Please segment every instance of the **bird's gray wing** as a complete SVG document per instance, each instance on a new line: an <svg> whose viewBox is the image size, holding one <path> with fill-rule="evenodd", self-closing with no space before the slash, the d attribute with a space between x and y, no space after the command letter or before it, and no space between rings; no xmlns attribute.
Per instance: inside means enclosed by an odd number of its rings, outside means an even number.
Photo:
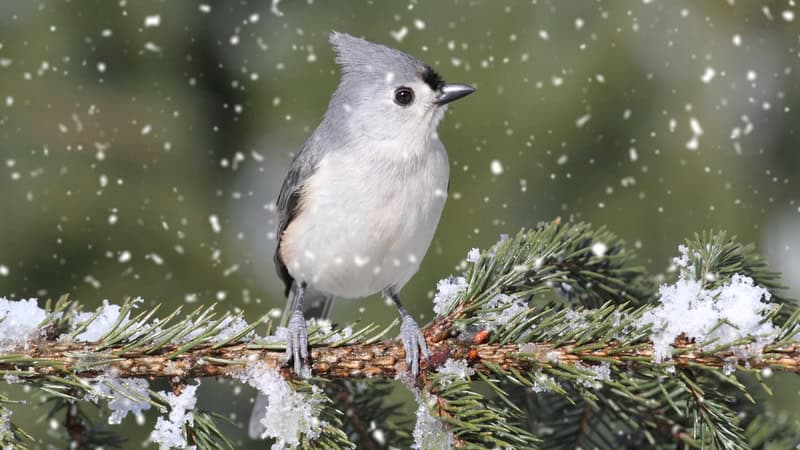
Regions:
<svg viewBox="0 0 800 450"><path fill-rule="evenodd" d="M303 185L313 173L322 155L319 149L315 149L312 143L314 138L313 137L301 149L292 161L287 175L282 184L276 203L276 208L278 213L277 244L274 256L277 272L284 284L286 297L288 296L294 279L288 272L286 265L281 256L281 245L284 232L293 219L297 216L301 202Z"/></svg>

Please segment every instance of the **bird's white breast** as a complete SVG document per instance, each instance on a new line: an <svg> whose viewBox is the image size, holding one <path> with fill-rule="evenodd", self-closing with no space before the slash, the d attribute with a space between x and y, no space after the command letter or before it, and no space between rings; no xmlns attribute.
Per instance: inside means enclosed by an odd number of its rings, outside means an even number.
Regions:
<svg viewBox="0 0 800 450"><path fill-rule="evenodd" d="M368 152L331 151L321 160L316 171L304 184L299 211L284 233L281 244L281 255L290 273L295 279L305 281L317 290L345 298L366 296L388 288L400 289L417 270L431 242L446 199L449 174L447 155L438 138L428 142L424 151L410 152L397 143L370 148Z"/></svg>

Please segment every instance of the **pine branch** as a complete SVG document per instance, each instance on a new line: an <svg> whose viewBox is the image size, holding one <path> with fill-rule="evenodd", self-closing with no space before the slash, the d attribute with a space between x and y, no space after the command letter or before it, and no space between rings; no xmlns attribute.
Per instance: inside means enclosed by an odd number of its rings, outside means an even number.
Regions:
<svg viewBox="0 0 800 450"><path fill-rule="evenodd" d="M215 348L211 346L199 346L170 359L176 347L171 345L163 346L158 353L128 352L122 355L114 355L120 347L110 347L99 353L91 345L44 342L31 345L24 354L7 354L0 357L0 374L17 376L27 380L70 375L89 379L103 373L111 373L120 378L140 377L151 378L194 378L228 376L238 373L251 361L260 361L270 367L281 369L286 377L292 376L288 368L283 368L284 351L253 348L247 344L238 344ZM589 342L577 344L528 343L522 344L476 344L453 338L428 343L434 359L467 359L473 368L484 373L492 372L487 364L507 370L527 371L544 368L594 363L605 361L615 365L661 365L653 362L653 349L651 344L637 344L635 349L624 349L615 341L599 347ZM400 372L406 373L403 345L394 339L370 344L357 344L341 347L318 346L311 349L312 375L330 380L368 378L395 379ZM767 346L759 356L748 359L738 358L735 346L720 352L710 352L699 349L697 344L677 339L672 359L664 366L723 368L735 364L743 369L758 370L768 368L774 371L800 373L800 343L793 343L780 347ZM88 368L85 361L93 362Z"/></svg>
<svg viewBox="0 0 800 450"><path fill-rule="evenodd" d="M398 448L409 448L412 442L409 430L413 428L414 423L404 412L404 404L391 400L396 386L387 380L338 380L327 384L326 390L342 411L343 429L351 441L355 443L357 448L373 449Z"/></svg>
<svg viewBox="0 0 800 450"><path fill-rule="evenodd" d="M676 276L659 290L618 238L601 228L550 223L503 240L486 252L471 251L463 275L440 281L434 301L435 321L424 330L432 356L416 380L408 380L420 402L414 436L416 446L453 445L463 448L564 448L584 447L613 448L659 447L668 442L679 447L743 448L765 438L754 431L752 416L741 414L740 400L755 401L733 370L760 380L773 372L800 373L800 310L781 294L779 279L749 247L740 245L722 233L703 234L680 248ZM110 424L154 406L163 414L152 436L202 448L234 447L216 423L225 418L195 408L197 384L184 382L205 377L226 377L246 382L274 400L258 407L265 408L264 435L280 445L335 448L381 447L405 440L408 432L387 422L395 406L377 399L358 379L392 380L408 376L402 344L384 337L396 325L335 328L324 322L310 322L311 379L299 379L283 366L286 334L280 327L264 339L254 335L263 319L247 324L239 314L218 314L211 306L157 317L155 308L137 312L139 300L104 306L93 313L83 313L80 305L64 297L42 309L35 304L17 304L30 312L26 317L2 316L28 332L6 338L0 369L8 382L30 383L67 413L65 428L77 446L97 436L108 442L74 406L75 402L109 400ZM146 379L169 378L173 393L150 391ZM546 411L531 413L531 393L562 401L545 401ZM23 432L10 423L2 442L17 441ZM296 434L284 435L285 425L306 424ZM775 427L782 440L791 429ZM347 422L347 414L356 408L359 414ZM291 410L273 409L282 405L293 405ZM684 324L687 311L696 317Z"/></svg>
<svg viewBox="0 0 800 450"><path fill-rule="evenodd" d="M83 450L86 448L85 441L85 434L86 430L84 425L81 420L79 413L79 404L71 404L66 406L65 422L64 426L69 436L70 448L76 450Z"/></svg>

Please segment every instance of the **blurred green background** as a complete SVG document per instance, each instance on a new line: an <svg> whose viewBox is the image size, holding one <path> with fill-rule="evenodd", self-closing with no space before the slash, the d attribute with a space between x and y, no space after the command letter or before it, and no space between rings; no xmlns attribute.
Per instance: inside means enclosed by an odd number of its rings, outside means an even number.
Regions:
<svg viewBox="0 0 800 450"><path fill-rule="evenodd" d="M272 261L275 221L272 204L290 159L320 120L339 78L327 37L331 30L343 31L410 52L438 69L448 81L473 84L479 92L453 105L439 130L452 162L451 195L433 244L419 273L402 292L408 308L425 322L432 317L430 300L436 281L455 271L471 247L486 248L503 234L558 217L606 225L639 250L642 263L655 272L664 271L681 240L702 229L726 229L746 242L755 242L798 297L800 288L800 17L793 1L527 1L345 2L281 1L192 2L83 0L59 1L4 0L0 5L0 285L0 296L44 299L68 293L92 309L106 299L117 303L130 296L143 296L146 305L217 304L220 310L241 308L250 320L284 304ZM233 386L206 380L200 390L202 405L242 420L249 414L250 391L232 396ZM333 321L361 320L388 323L397 313L376 298L336 302ZM797 418L798 387L791 378L773 377L778 394L772 406ZM60 434L32 421L44 411L21 408L14 418L46 442L61 445ZM128 447L136 448L152 427L153 415L143 428L129 418L117 430L131 437ZM5 386L14 399L29 395Z"/></svg>

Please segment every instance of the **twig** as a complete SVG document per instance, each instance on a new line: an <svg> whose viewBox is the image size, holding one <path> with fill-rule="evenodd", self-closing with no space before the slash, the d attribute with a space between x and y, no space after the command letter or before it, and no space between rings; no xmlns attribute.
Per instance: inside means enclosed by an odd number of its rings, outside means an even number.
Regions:
<svg viewBox="0 0 800 450"><path fill-rule="evenodd" d="M576 443L574 449L578 450L582 448L581 443L588 429L589 422L592 416L592 412L591 405L587 403L584 407L584 410L581 416L580 427L577 436Z"/></svg>
<svg viewBox="0 0 800 450"><path fill-rule="evenodd" d="M69 449L74 450L81 450L85 449L85 434L86 430L79 413L79 405L76 403L69 403L66 407L66 415L64 425L69 436Z"/></svg>
<svg viewBox="0 0 800 450"><path fill-rule="evenodd" d="M350 419L351 423L358 434L360 438L359 447L368 450L375 450L379 447L372 438L370 434L368 426L361 417L360 413L353 403L350 392L346 389L339 385L335 384L333 386L337 399L342 406L346 417Z"/></svg>

